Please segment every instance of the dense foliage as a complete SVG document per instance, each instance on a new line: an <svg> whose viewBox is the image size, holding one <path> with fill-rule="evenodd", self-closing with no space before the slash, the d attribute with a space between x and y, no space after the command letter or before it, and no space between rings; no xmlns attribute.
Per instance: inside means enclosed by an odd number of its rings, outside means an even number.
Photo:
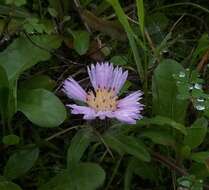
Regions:
<svg viewBox="0 0 209 190"><path fill-rule="evenodd" d="M208 72L209 52L209 6L208 1L189 0L185 1L177 0L126 0L0 0L0 115L1 119L0 134L0 190L94 190L98 189L111 190L135 190L139 189L166 190L196 190L209 189L209 146L208 139L209 97ZM93 63L108 61L129 71L129 77L121 91L119 96L124 97L131 92L139 90L143 91L143 97L141 101L144 105L143 118L132 125L126 124L113 119L84 121L80 115L73 115L65 105L74 102L64 94L62 88L64 80L70 76L77 80L88 91L90 87L90 83L87 73L87 66Z"/></svg>

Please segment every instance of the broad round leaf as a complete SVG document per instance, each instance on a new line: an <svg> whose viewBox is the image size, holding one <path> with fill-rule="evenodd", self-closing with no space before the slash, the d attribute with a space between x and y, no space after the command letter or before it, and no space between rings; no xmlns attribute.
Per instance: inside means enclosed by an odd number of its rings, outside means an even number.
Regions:
<svg viewBox="0 0 209 190"><path fill-rule="evenodd" d="M75 31L74 33L73 31L74 44L74 48L77 52L78 54L83 55L86 53L89 47L90 36L88 32L84 31Z"/></svg>
<svg viewBox="0 0 209 190"><path fill-rule="evenodd" d="M8 76L9 80L16 80L19 75L20 74L27 69L31 68L34 65L41 61L45 61L49 59L52 55L47 51L43 50L43 49L36 46L26 37L21 37L16 39L5 49L5 50L0 53L0 65L4 67ZM35 35L31 37L32 41L40 46L49 50L55 49L59 47L61 43L61 38L57 36L43 35Z"/></svg>
<svg viewBox="0 0 209 190"><path fill-rule="evenodd" d="M208 123L206 119L202 117L202 118L197 119L192 125L191 127L187 129L187 136L185 136L184 140L184 144L189 146L189 147L193 149L194 148L198 147L203 141L205 137L206 136Z"/></svg>
<svg viewBox="0 0 209 190"><path fill-rule="evenodd" d="M8 160L4 169L4 176L9 179L15 179L23 175L29 170L31 169L38 157L39 153L39 149L36 147L29 147L31 148L24 149L14 153L14 154L10 156L9 160Z"/></svg>
<svg viewBox="0 0 209 190"><path fill-rule="evenodd" d="M95 190L102 185L105 179L105 173L104 171L99 165L91 163L80 163L75 165L72 170L66 171L65 171L51 179L48 183L40 187L39 190L85 190Z"/></svg>
<svg viewBox="0 0 209 190"><path fill-rule="evenodd" d="M177 98L178 92L176 84L178 82L173 78L173 74L177 74L181 71L185 72L184 71L184 67L183 69L182 65L175 61L170 59L166 59L161 62L157 67L154 72L154 74L152 80L152 84L153 106L153 110L154 114L170 118L177 122L182 123L184 122L186 111L188 105L188 101L184 100L181 100Z"/></svg>
<svg viewBox="0 0 209 190"><path fill-rule="evenodd" d="M22 90L18 95L18 110L24 113L29 120L35 124L42 127L56 127L58 126L65 120L66 116L66 110L64 106L60 100L51 92L48 91L44 89L36 89L32 90Z"/></svg>
<svg viewBox="0 0 209 190"><path fill-rule="evenodd" d="M55 84L55 80L54 82L49 76L45 75L37 75L39 76L35 75L37 76L33 76L27 80L24 81L19 84L21 85L19 85L21 89L35 89L42 88L50 91L54 88Z"/></svg>

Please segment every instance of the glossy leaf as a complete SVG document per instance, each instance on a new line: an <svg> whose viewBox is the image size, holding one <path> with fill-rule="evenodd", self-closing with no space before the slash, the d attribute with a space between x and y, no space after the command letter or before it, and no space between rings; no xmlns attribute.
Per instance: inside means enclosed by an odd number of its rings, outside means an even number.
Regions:
<svg viewBox="0 0 209 190"><path fill-rule="evenodd" d="M177 82L173 77L174 74L179 74L180 71L184 71L183 67L177 62L173 60L169 59L162 61L154 71L154 75L152 81L153 106L153 110L154 114L162 116L167 117L181 123L184 121L186 110L188 105L187 101L178 99L177 97L178 93L176 84Z"/></svg>
<svg viewBox="0 0 209 190"><path fill-rule="evenodd" d="M58 126L65 120L66 116L66 110L64 106L60 100L51 92L44 89L36 89L32 90L22 90L22 91L18 93L18 110L25 114L28 119L35 124L42 127L56 127Z"/></svg>

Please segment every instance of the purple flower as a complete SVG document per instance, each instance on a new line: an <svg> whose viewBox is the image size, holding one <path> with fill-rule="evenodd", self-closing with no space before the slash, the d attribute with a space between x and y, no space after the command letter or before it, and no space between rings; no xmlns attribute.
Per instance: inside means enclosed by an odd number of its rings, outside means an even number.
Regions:
<svg viewBox="0 0 209 190"><path fill-rule="evenodd" d="M115 118L122 122L131 124L135 124L137 120L142 118L141 112L143 109L143 105L139 101L142 95L141 91L134 92L122 99L118 99L117 95L124 84L126 80L128 75L128 71L123 72L121 67L115 67L111 64L107 62L105 63L98 63L95 65L92 64L88 69L88 74L94 90L87 93L72 77L70 77L64 81L63 90L69 98L77 100L84 102L87 106L81 106L74 104L66 105L72 109L72 114L84 114L84 119L89 120L95 119L97 116L101 119L110 118Z"/></svg>

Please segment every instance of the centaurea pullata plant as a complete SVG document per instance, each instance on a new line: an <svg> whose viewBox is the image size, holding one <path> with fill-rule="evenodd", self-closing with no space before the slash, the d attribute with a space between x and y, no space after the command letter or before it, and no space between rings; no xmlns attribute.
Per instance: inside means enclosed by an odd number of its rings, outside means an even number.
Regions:
<svg viewBox="0 0 209 190"><path fill-rule="evenodd" d="M98 63L87 68L89 76L93 89L87 92L71 77L70 77L64 81L63 90L69 98L81 101L87 105L83 106L72 104L66 105L71 108L73 114L82 114L85 120L92 120L98 117L98 118L102 120L106 118L115 118L122 122L130 124L135 124L137 120L142 118L141 112L143 109L143 105L139 101L142 95L141 91L136 91L121 99L119 99L118 94L127 79L128 71L123 71L121 67L115 67L110 63L107 62L103 63Z"/></svg>

